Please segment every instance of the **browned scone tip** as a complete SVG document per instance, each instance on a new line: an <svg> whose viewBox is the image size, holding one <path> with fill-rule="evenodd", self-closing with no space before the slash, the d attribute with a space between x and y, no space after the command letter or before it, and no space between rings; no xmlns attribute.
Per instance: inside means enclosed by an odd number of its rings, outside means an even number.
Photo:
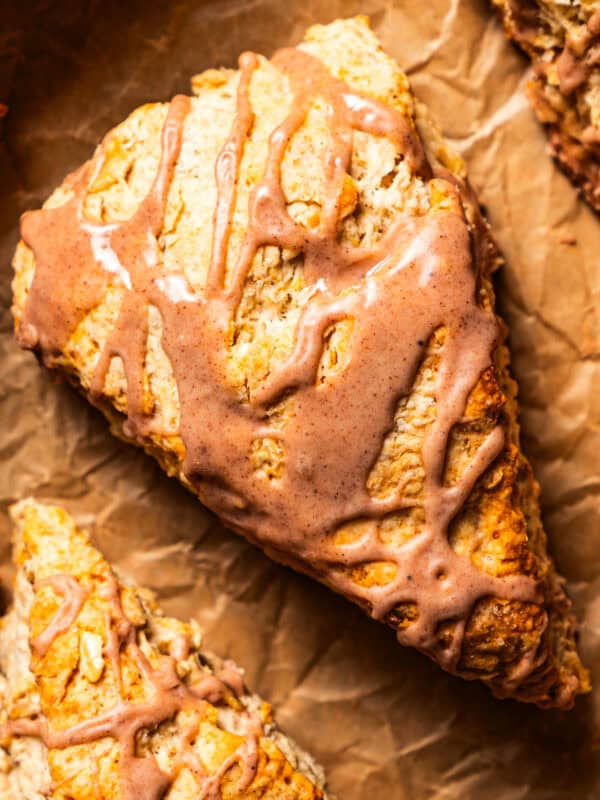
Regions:
<svg viewBox="0 0 600 800"><path fill-rule="evenodd" d="M515 382L510 378L502 325L495 315L491 274L500 258L466 180L465 163L450 150L397 64L383 52L364 17L311 28L300 46L279 51L271 61L250 53L242 54L238 70L210 70L193 80L195 96L142 107L107 135L90 161L69 177L40 210L25 214L15 261L13 313L18 341L74 384L107 415L115 434L142 446L229 525L277 559L319 579L395 629L399 642L416 647L453 674L485 681L497 695L567 709L590 684L578 656L571 607L547 550L539 513L537 485L519 444Z"/></svg>
<svg viewBox="0 0 600 800"><path fill-rule="evenodd" d="M553 154L592 207L600 211L600 0L574 0L566 3L559 0L492 0L501 15L507 34L531 57L534 74L528 85L529 97L540 121L547 126L550 147Z"/></svg>
<svg viewBox="0 0 600 800"><path fill-rule="evenodd" d="M245 688L242 672L233 663L202 652L199 627L163 615L149 592L119 580L106 561L63 509L26 500L14 505L16 582L13 607L0 622L0 797L6 800L310 800L325 800L322 770L274 725L269 705Z"/></svg>

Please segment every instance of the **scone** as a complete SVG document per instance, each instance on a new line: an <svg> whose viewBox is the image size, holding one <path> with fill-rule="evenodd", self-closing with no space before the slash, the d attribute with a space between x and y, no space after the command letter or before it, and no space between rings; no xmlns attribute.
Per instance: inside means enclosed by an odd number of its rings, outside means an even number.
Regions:
<svg viewBox="0 0 600 800"><path fill-rule="evenodd" d="M324 797L321 770L274 726L269 705L247 691L238 667L201 652L198 626L163 616L150 593L118 579L102 556L64 510L26 500L11 508L15 524L14 559L18 567L13 608L0 622L0 797L4 800L233 800L317 800Z"/></svg>
<svg viewBox="0 0 600 800"><path fill-rule="evenodd" d="M311 28L300 47L279 51L270 61L248 52L240 56L240 71L212 70L192 80L196 96L142 107L106 136L91 160L67 178L42 210L25 214L14 264L14 316L18 341L75 384L108 416L115 434L141 445L229 525L280 561L316 577L395 629L400 642L420 649L452 673L486 681L496 694L566 709L589 683L576 651L574 622L564 588L549 558L538 509L538 487L519 447L515 385L509 377L501 323L495 318L490 275L499 258L466 180L463 161L449 151L395 62L384 54L364 17Z"/></svg>
<svg viewBox="0 0 600 800"><path fill-rule="evenodd" d="M507 33L532 59L534 74L528 85L528 94L538 117L547 127L551 151L590 204L595 210L600 210L600 0L578 0L574 2L562 2L558 0L491 0L500 12Z"/></svg>

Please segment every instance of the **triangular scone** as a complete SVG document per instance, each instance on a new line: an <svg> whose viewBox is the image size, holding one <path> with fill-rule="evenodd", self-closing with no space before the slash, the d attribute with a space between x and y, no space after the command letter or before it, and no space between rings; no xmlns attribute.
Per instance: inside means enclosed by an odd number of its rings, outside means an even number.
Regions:
<svg viewBox="0 0 600 800"><path fill-rule="evenodd" d="M16 581L14 606L0 624L0 759L0 798L5 800L169 800L317 800L324 797L321 770L274 726L268 704L246 691L240 671L233 664L202 653L198 627L162 615L150 593L118 580L104 559L64 510L27 500L14 506Z"/></svg>
<svg viewBox="0 0 600 800"><path fill-rule="evenodd" d="M141 444L231 526L275 558L320 579L396 629L400 642L419 648L455 674L485 680L497 695L566 708L589 683L576 651L571 607L546 551L534 479L519 447L514 383L509 379L501 325L494 316L490 274L499 258L465 180L464 162L450 152L410 90L404 73L382 50L364 17L311 28L299 48L280 51L270 61L246 52L237 71L211 71L193 79L196 96L141 107L107 136L90 161L65 181L42 210L25 214L15 262L14 313L19 343L36 351L46 365L68 376L109 418L116 434Z"/></svg>

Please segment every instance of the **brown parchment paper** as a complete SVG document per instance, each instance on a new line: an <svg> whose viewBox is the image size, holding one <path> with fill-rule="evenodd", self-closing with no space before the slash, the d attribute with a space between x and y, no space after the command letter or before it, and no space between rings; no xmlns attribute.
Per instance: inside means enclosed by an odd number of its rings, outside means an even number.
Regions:
<svg viewBox="0 0 600 800"><path fill-rule="evenodd" d="M105 554L129 576L155 589L168 612L199 619L208 647L245 665L249 685L274 704L280 724L326 766L331 787L341 800L592 800L600 798L600 365L600 220L582 203L547 155L544 137L524 97L526 61L504 39L501 28L483 0L100 0L0 0L0 100L9 106L0 143L0 292L2 307L0 349L0 577L10 580L8 503L27 494L63 503L92 532ZM20 352L12 340L9 306L10 263L21 211L40 204L65 174L89 156L102 134L141 103L188 91L189 75L216 64L233 65L244 48L270 53L279 46L297 42L308 23L368 12L384 44L410 74L415 91L432 109L450 140L463 152L508 263L499 279L499 304L510 325L514 370L520 382L524 447L537 469L552 551L568 583L581 623L582 652L597 689L568 713L547 712L492 698L484 687L451 678L419 654L397 647L393 634L326 589L277 565L222 527L183 488L166 478L146 456L112 439L102 418L69 388L51 383L30 354Z"/></svg>

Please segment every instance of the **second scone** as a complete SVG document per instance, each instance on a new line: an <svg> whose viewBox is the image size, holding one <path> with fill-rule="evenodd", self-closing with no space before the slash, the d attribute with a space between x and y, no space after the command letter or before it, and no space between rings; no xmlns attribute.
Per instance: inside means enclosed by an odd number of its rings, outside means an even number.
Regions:
<svg viewBox="0 0 600 800"><path fill-rule="evenodd" d="M5 800L308 800L324 800L322 770L274 725L269 705L247 691L239 668L201 650L199 627L163 615L150 593L120 579L64 510L25 499L11 509L15 525L14 557L17 573L13 608L0 622L0 799Z"/></svg>

